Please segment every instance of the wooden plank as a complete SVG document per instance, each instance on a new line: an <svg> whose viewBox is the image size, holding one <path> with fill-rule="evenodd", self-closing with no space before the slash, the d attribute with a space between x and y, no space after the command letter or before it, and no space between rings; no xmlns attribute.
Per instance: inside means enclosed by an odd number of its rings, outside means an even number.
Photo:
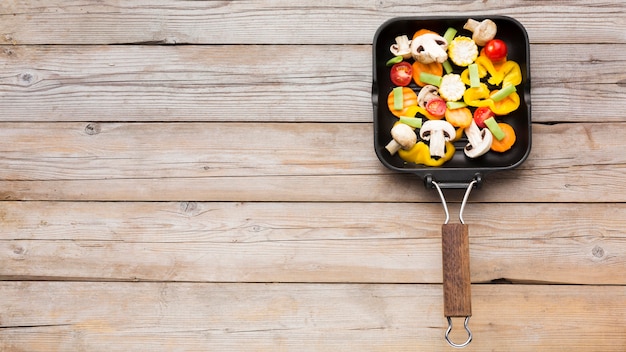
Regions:
<svg viewBox="0 0 626 352"><path fill-rule="evenodd" d="M115 280L251 282L301 282L442 283L441 225L445 217L440 204L408 203L213 203L179 202L167 203L85 202L0 202L0 276L0 280L30 280L35 279L105 281ZM464 217L469 229L471 281L475 283L496 281L620 285L626 284L623 271L626 266L626 243L623 228L626 211L625 204L481 204L468 204ZM452 222L457 222L458 204L451 204Z"/></svg>
<svg viewBox="0 0 626 352"><path fill-rule="evenodd" d="M7 352L84 350L95 351L181 351L186 350L257 351L381 351L450 350L443 338L446 323L442 313L441 286L434 285L215 284L28 282L2 282L0 288L0 349ZM590 351L623 351L626 345L626 288L617 286L476 285L473 291L474 314L469 322L475 338L466 351L506 350L511 351L563 351L572 349ZM462 332L454 329L452 338L463 338Z"/></svg>
<svg viewBox="0 0 626 352"><path fill-rule="evenodd" d="M379 26L388 19L399 16L427 14L431 16L451 16L451 8L457 13L469 16L508 15L518 19L527 29L532 43L624 43L626 30L624 15L625 7L623 1L612 1L597 5L584 0L538 3L532 0L481 1L442 1L412 5L399 1L371 1L349 0L329 2L289 1L199 1L135 0L122 2L111 0L93 2L52 0L44 4L13 0L0 3L0 37L5 43L32 44L100 44L145 42L170 44L189 43L228 44L369 44Z"/></svg>
<svg viewBox="0 0 626 352"><path fill-rule="evenodd" d="M3 121L189 121L372 122L371 45L323 45L286 47L282 45L244 46L71 46L4 46L0 52L0 106ZM591 45L569 44L565 45L532 45L531 50L532 104L533 120L539 122L590 121L589 106L593 103L593 111L604 122L625 120L621 111L626 111L626 55L626 44ZM246 53L245 60L232 57L238 52Z"/></svg>
<svg viewBox="0 0 626 352"><path fill-rule="evenodd" d="M417 201L439 202L435 192L424 189L423 184L417 177L391 172L382 165L373 152L372 124L263 123L5 123L0 126L3 144L0 160L0 200L103 200L164 201L371 201L376 202ZM517 169L495 174L485 180L485 191L477 192L473 200L495 202L625 202L626 180L623 176L626 154L615 152L624 148L625 141L614 136L626 133L626 123L585 123L578 124L534 125L531 156Z"/></svg>

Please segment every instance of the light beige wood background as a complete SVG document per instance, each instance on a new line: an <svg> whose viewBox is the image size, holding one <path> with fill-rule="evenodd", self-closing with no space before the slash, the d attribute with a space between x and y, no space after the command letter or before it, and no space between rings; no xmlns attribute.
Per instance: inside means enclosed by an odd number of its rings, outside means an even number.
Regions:
<svg viewBox="0 0 626 352"><path fill-rule="evenodd" d="M2 0L0 7L0 352L45 351L450 351L442 336L446 325L442 307L440 226L444 216L436 194L414 177L394 173L384 168L373 153L371 91L371 42L377 27L390 18L407 15L508 15L517 19L528 29L531 45L533 139L531 157L518 169L489 176L480 190L473 191L464 216L470 231L473 318L469 321L475 337L467 351L626 351L626 4L622 1L437 1L201 1L59 1ZM460 200L459 192L449 192L449 199ZM456 329L453 338L465 337Z"/></svg>

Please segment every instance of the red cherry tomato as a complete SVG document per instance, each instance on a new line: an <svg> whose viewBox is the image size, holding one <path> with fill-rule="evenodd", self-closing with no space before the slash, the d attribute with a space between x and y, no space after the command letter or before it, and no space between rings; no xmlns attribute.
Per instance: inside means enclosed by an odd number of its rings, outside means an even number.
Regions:
<svg viewBox="0 0 626 352"><path fill-rule="evenodd" d="M440 98L432 98L427 102L426 107L427 112L434 116L434 117L441 118L445 115L446 109L446 101Z"/></svg>
<svg viewBox="0 0 626 352"><path fill-rule="evenodd" d="M506 58L507 54L507 47L503 40L497 39L492 39L485 45L484 50L485 55L493 62L497 62L502 60Z"/></svg>
<svg viewBox="0 0 626 352"><path fill-rule="evenodd" d="M390 78L394 85L399 86L407 86L411 83L412 77L413 69L411 64L403 61L392 66L390 74Z"/></svg>
<svg viewBox="0 0 626 352"><path fill-rule="evenodd" d="M484 121L488 119L488 118L495 117L495 113L488 107L478 107L474 113L474 121L479 128L485 128L486 126L484 122Z"/></svg>

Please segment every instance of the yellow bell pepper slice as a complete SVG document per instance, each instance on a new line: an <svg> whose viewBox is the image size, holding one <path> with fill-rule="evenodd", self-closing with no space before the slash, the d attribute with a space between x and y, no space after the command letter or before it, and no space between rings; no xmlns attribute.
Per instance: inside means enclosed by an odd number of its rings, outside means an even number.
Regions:
<svg viewBox="0 0 626 352"><path fill-rule="evenodd" d="M467 105L475 107L488 107L497 115L506 115L516 110L520 105L520 98L517 92L513 92L505 98L497 102L495 102L489 97L498 91L496 90L490 92L487 86L483 82L479 87L467 89L464 95L464 101Z"/></svg>
<svg viewBox="0 0 626 352"><path fill-rule="evenodd" d="M490 91L486 84L481 83L479 87L473 87L467 88L463 96L464 102L468 105L476 107L486 106L489 104L487 101L490 95Z"/></svg>
<svg viewBox="0 0 626 352"><path fill-rule="evenodd" d="M471 86L471 82L469 72L469 68L466 69L461 72L461 79L467 86ZM478 76L480 79L484 78L487 74L488 72L484 66L480 65L477 64L478 72Z"/></svg>
<svg viewBox="0 0 626 352"><path fill-rule="evenodd" d="M492 99L487 99L490 101L489 106L492 111L497 115L506 115L516 110L520 105L520 99L519 95L515 92L513 92L505 98L495 103ZM497 91L492 91L492 94L496 92Z"/></svg>
<svg viewBox="0 0 626 352"><path fill-rule="evenodd" d="M400 149L397 154L405 161L428 166L440 166L452 158L455 152L455 146L450 142L446 142L445 152L444 156L438 159L431 158L429 146L422 141L420 141L414 145L411 149L407 150Z"/></svg>
<svg viewBox="0 0 626 352"><path fill-rule="evenodd" d="M476 63L479 67L479 75L481 78L485 76L480 76L485 70L491 75L487 82L492 85L507 85L511 84L516 85L520 84L522 80L521 70L518 64L514 61L506 61L496 69L493 63L488 57L481 55L476 59ZM469 73L468 78L469 80Z"/></svg>

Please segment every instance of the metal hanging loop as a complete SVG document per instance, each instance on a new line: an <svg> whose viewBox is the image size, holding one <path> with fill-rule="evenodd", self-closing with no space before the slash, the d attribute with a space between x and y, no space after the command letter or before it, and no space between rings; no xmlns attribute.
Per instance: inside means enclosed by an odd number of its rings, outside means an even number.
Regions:
<svg viewBox="0 0 626 352"><path fill-rule="evenodd" d="M469 344L472 340L473 336L471 331L468 326L469 321L470 317L468 315L466 318L465 316L464 327L465 329L468 334L468 338L464 343L458 344L455 343L450 340L449 335L453 327L451 317L446 317L448 322L448 327L445 333L445 338L449 345L456 348L463 348Z"/></svg>

